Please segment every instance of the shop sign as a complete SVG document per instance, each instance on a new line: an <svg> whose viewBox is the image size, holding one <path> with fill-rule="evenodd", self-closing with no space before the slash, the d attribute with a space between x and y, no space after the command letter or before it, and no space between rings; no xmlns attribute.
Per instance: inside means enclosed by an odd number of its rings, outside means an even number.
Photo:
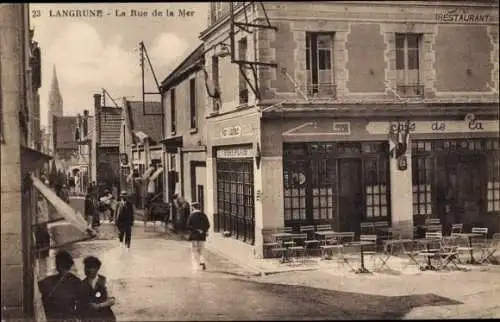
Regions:
<svg viewBox="0 0 500 322"><path fill-rule="evenodd" d="M334 122L333 125L332 130L332 134L346 135L350 135L350 123L348 122Z"/></svg>
<svg viewBox="0 0 500 322"><path fill-rule="evenodd" d="M472 24L476 24L487 23L491 22L491 16L486 14L474 14L464 9L455 9L457 8L445 11L436 14L436 19L438 23L449 23Z"/></svg>
<svg viewBox="0 0 500 322"><path fill-rule="evenodd" d="M462 121L455 120L451 121L415 121L407 123L405 122L369 122L366 127L366 131L370 134L386 134L392 131L397 132L399 131L404 132L408 126L409 128L409 133L418 134L441 133L468 133L477 132L481 133L488 132L498 132L499 122L498 120L489 120L467 119Z"/></svg>
<svg viewBox="0 0 500 322"><path fill-rule="evenodd" d="M241 136L242 131L240 126L232 126L230 127L225 127L221 129L221 137L224 138L238 137Z"/></svg>
<svg viewBox="0 0 500 322"><path fill-rule="evenodd" d="M217 150L216 155L217 158L225 159L240 158L246 158L253 157L254 155L254 150L250 147L234 147L230 148L221 148Z"/></svg>

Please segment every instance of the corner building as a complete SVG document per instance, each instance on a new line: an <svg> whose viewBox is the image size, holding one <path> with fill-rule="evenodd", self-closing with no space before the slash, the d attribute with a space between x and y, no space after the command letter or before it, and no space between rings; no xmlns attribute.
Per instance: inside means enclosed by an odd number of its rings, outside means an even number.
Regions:
<svg viewBox="0 0 500 322"><path fill-rule="evenodd" d="M220 95L208 100L206 108L212 112L206 117L207 145L207 181L213 183L207 192L207 214L213 214L214 239L219 237L218 232L230 231L236 246L257 256L263 256L263 244L276 229L288 226L330 224L335 231L359 231L361 221L386 221L393 227L401 228L406 236L412 236L414 226L422 224L425 218L440 218L445 232L455 223L463 223L465 232L473 226L488 227L491 233L500 231L500 201L498 107L499 67L498 54L498 2L484 1L396 2L346 1L318 3L265 2L247 6L242 2L234 3L232 12L228 3L216 2L211 4L209 27L199 35L204 42L208 90L218 87ZM267 24L266 15L272 28L254 28L251 34L236 26L246 20L254 24ZM255 62L240 70L241 61ZM233 30L234 41L226 38ZM275 67L258 63L277 63Z"/></svg>

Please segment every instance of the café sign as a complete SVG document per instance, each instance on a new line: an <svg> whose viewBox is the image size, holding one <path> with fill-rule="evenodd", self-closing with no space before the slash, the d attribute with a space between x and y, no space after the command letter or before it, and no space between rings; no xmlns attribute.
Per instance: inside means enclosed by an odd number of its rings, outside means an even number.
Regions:
<svg viewBox="0 0 500 322"><path fill-rule="evenodd" d="M467 11L463 9L462 10L458 9L452 9L447 11L438 13L436 15L436 19L438 23L449 23L472 24L478 24L487 23L491 22L492 18L490 15L484 14L474 14Z"/></svg>
<svg viewBox="0 0 500 322"><path fill-rule="evenodd" d="M224 159L245 158L249 158L254 156L254 150L250 147L232 147L230 148L221 148L217 149L216 156L217 158Z"/></svg>
<svg viewBox="0 0 500 322"><path fill-rule="evenodd" d="M221 129L221 137L224 138L228 138L237 137L241 136L242 132L241 127L239 126L232 126L230 127L225 127Z"/></svg>
<svg viewBox="0 0 500 322"><path fill-rule="evenodd" d="M405 132L408 127L409 133L418 134L441 133L471 133L476 132L480 133L491 132L497 132L499 127L499 120L488 120L466 119L467 120L439 121L440 120L432 121L416 121L405 123L407 122L369 122L366 127L366 131L370 134L388 134L391 130L394 132Z"/></svg>

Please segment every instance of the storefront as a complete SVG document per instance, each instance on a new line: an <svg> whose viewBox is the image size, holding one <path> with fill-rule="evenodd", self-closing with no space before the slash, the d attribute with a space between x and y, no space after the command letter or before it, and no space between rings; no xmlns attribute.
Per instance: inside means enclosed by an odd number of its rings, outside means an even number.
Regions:
<svg viewBox="0 0 500 322"><path fill-rule="evenodd" d="M326 142L284 143L283 152L284 212L284 222L285 226L297 227L303 225L330 224L335 231L353 231L358 233L361 221L385 221L390 222L390 188L389 165L389 145L387 141L365 142Z"/></svg>
<svg viewBox="0 0 500 322"><path fill-rule="evenodd" d="M217 232L230 232L232 237L253 245L255 241L255 214L254 191L254 173L253 169L254 155L254 151L252 145L244 145L219 148L216 151L216 185L217 203L216 207L217 211L214 220L214 230Z"/></svg>

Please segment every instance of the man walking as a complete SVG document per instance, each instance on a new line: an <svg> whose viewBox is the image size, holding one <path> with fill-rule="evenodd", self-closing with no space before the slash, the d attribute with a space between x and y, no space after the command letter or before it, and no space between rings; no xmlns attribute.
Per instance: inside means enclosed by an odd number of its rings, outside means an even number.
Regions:
<svg viewBox="0 0 500 322"><path fill-rule="evenodd" d="M132 227L134 223L134 208L132 204L129 199L126 191L122 191L120 195L121 199L117 208L117 212L115 218L115 222L117 227L119 231L120 246L125 246L128 252L130 248L131 240Z"/></svg>
<svg viewBox="0 0 500 322"><path fill-rule="evenodd" d="M192 259L193 269L200 267L204 270L206 269L206 265L203 256L204 244L206 240L208 230L210 226L208 218L205 213L200 210L200 204L196 202L191 203L192 211L187 220L187 228L190 232L189 239L192 244Z"/></svg>

